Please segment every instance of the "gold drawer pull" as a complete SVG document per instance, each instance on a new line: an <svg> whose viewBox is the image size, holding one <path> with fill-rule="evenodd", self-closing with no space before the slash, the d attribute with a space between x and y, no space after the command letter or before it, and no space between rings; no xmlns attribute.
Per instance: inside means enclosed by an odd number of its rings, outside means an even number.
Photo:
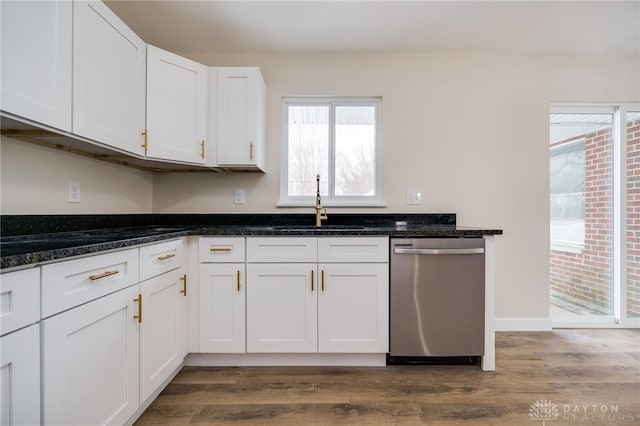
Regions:
<svg viewBox="0 0 640 426"><path fill-rule="evenodd" d="M174 253L170 254L168 254L164 256L161 256L156 259L159 261L163 261L174 257L177 255Z"/></svg>
<svg viewBox="0 0 640 426"><path fill-rule="evenodd" d="M254 158L254 145L252 141L250 141L250 160L253 160Z"/></svg>
<svg viewBox="0 0 640 426"><path fill-rule="evenodd" d="M210 252L231 252L232 249L230 248L223 248L211 247L210 250Z"/></svg>
<svg viewBox="0 0 640 426"><path fill-rule="evenodd" d="M237 291L239 292L241 289L241 273L238 269L237 274Z"/></svg>
<svg viewBox="0 0 640 426"><path fill-rule="evenodd" d="M205 159L205 140L202 140L201 143L201 158Z"/></svg>
<svg viewBox="0 0 640 426"><path fill-rule="evenodd" d="M185 273L180 279L182 282L183 280L183 289L179 291L183 296L187 296L187 276Z"/></svg>
<svg viewBox="0 0 640 426"><path fill-rule="evenodd" d="M324 291L325 289L325 272L323 269L321 272L321 290Z"/></svg>
<svg viewBox="0 0 640 426"><path fill-rule="evenodd" d="M118 270L114 270L112 271L107 271L101 274L88 276L90 277L88 278L92 281L98 280L106 277L118 274L119 272Z"/></svg>
<svg viewBox="0 0 640 426"><path fill-rule="evenodd" d="M140 293L137 298L133 299L134 302L137 302L138 306L138 315L134 315L133 317L134 319L138 319L138 323L142 323L142 296Z"/></svg>
<svg viewBox="0 0 640 426"><path fill-rule="evenodd" d="M312 269L311 274L311 290L313 293L314 289L314 272Z"/></svg>

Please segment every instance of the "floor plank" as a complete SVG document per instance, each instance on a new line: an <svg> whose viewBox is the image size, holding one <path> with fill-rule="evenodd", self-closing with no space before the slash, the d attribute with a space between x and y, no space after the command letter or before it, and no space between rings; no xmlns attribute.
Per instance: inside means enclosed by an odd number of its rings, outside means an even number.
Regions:
<svg viewBox="0 0 640 426"><path fill-rule="evenodd" d="M501 332L496 334L496 372L483 372L476 366L424 365L373 367L185 367L163 391L137 421L136 425L234 424L239 425L384 425L388 424L541 425L544 419L547 425L640 425L640 330L556 330L551 332ZM545 402L554 405L546 414L530 411L533 405Z"/></svg>

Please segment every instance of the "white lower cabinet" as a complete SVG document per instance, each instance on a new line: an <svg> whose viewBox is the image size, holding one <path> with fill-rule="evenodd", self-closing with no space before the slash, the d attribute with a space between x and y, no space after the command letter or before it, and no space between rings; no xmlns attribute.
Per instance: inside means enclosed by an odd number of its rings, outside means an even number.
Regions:
<svg viewBox="0 0 640 426"><path fill-rule="evenodd" d="M183 264L183 240L174 240L148 246L47 265L42 268L42 306L48 317L40 321L42 369L42 423L48 425L75 425L124 424L132 421L142 405L165 383L182 363L187 351L187 284ZM71 299L69 289L74 289L81 295ZM84 291L88 285L94 291ZM138 284L138 270L142 281Z"/></svg>
<svg viewBox="0 0 640 426"><path fill-rule="evenodd" d="M245 263L204 263L199 265L199 348L200 352L219 353L245 353Z"/></svg>
<svg viewBox="0 0 640 426"><path fill-rule="evenodd" d="M388 310L389 296L388 239L375 237L272 238L248 238L247 246L247 352L260 353L306 353L310 352L329 353L388 353ZM285 263L284 259L304 259L299 263Z"/></svg>
<svg viewBox="0 0 640 426"><path fill-rule="evenodd" d="M186 334L187 307L184 287L186 278L183 274L183 269L181 268L163 274L140 283L139 289L142 300L142 318L138 318L140 329L140 402L143 403L175 370L182 362L186 354L187 343Z"/></svg>
<svg viewBox="0 0 640 426"><path fill-rule="evenodd" d="M388 265L384 263L359 264L337 263L335 264L319 264L321 279L320 290L318 294L318 351L325 353L388 353L389 314L388 281Z"/></svg>
<svg viewBox="0 0 640 426"><path fill-rule="evenodd" d="M0 274L0 345L0 424L4 426L21 425L35 425L40 423L40 324L40 268L35 268Z"/></svg>
<svg viewBox="0 0 640 426"><path fill-rule="evenodd" d="M247 352L255 353L313 352L317 352L317 300L316 263L271 264L257 263L247 265Z"/></svg>
<svg viewBox="0 0 640 426"><path fill-rule="evenodd" d="M138 295L138 286L132 286L41 321L42 333L43 423L49 425L77 425L122 424L132 416L139 406L139 354L138 323L134 316L138 315L138 305L134 300Z"/></svg>
<svg viewBox="0 0 640 426"><path fill-rule="evenodd" d="M0 425L36 425L40 423L40 325L35 324L1 337L0 338L1 357L0 362Z"/></svg>

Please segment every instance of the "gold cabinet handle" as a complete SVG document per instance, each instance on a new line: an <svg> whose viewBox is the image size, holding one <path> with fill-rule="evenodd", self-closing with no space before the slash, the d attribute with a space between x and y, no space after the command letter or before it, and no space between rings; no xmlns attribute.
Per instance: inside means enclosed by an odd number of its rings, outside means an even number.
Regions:
<svg viewBox="0 0 640 426"><path fill-rule="evenodd" d="M321 272L321 290L324 291L325 289L325 272L323 269Z"/></svg>
<svg viewBox="0 0 640 426"><path fill-rule="evenodd" d="M211 247L210 250L210 252L231 252L231 248L225 248Z"/></svg>
<svg viewBox="0 0 640 426"><path fill-rule="evenodd" d="M250 160L253 160L254 158L254 145L252 141L250 141Z"/></svg>
<svg viewBox="0 0 640 426"><path fill-rule="evenodd" d="M311 273L311 290L313 293L314 289L314 270L312 270Z"/></svg>
<svg viewBox="0 0 640 426"><path fill-rule="evenodd" d="M239 292L241 289L241 273L238 269L237 274L237 291Z"/></svg>
<svg viewBox="0 0 640 426"><path fill-rule="evenodd" d="M167 254L167 255L157 257L158 262L159 261L162 261L167 260L176 256L177 255L175 253Z"/></svg>
<svg viewBox="0 0 640 426"><path fill-rule="evenodd" d="M133 317L134 319L138 319L138 323L142 323L142 296L140 293L137 298L133 299L133 301L138 303L138 315L134 315Z"/></svg>
<svg viewBox="0 0 640 426"><path fill-rule="evenodd" d="M201 143L201 158L205 159L205 140L202 140Z"/></svg>
<svg viewBox="0 0 640 426"><path fill-rule="evenodd" d="M101 274L89 276L89 280L93 281L97 280L110 276L118 274L119 272L118 270L114 270L112 271L107 271Z"/></svg>
<svg viewBox="0 0 640 426"><path fill-rule="evenodd" d="M148 146L148 132L146 129L140 134L144 136L144 141L142 145L140 145L144 148L145 154L146 154Z"/></svg>
<svg viewBox="0 0 640 426"><path fill-rule="evenodd" d="M181 291L180 289L180 293L184 296L187 296L187 276L185 273L180 279L182 282L183 280L183 287Z"/></svg>

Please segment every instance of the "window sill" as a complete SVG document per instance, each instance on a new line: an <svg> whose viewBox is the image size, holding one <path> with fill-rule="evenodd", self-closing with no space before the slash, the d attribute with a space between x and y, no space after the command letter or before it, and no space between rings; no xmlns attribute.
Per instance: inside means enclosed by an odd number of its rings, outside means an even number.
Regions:
<svg viewBox="0 0 640 426"><path fill-rule="evenodd" d="M337 201L334 200L330 201L322 202L322 208L337 208L360 207L364 207L383 208L388 207L386 203L382 201L374 200L358 202L352 200L346 201ZM313 209L315 204L314 200L308 201L310 200L288 200L284 201L282 200L276 203L276 207L281 208L289 208L304 207Z"/></svg>
<svg viewBox="0 0 640 426"><path fill-rule="evenodd" d="M582 254L584 250L584 244L564 241L555 241L551 240L550 249L553 251L559 251L569 253L578 254Z"/></svg>

